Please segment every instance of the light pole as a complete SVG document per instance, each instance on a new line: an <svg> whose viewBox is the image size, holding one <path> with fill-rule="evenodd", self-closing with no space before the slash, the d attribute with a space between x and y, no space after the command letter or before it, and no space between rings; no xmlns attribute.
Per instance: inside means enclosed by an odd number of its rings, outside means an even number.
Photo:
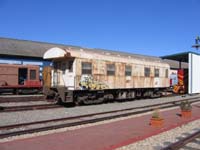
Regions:
<svg viewBox="0 0 200 150"><path fill-rule="evenodd" d="M192 47L197 49L197 51L199 47L200 49L200 37L198 35L195 40L195 43Z"/></svg>

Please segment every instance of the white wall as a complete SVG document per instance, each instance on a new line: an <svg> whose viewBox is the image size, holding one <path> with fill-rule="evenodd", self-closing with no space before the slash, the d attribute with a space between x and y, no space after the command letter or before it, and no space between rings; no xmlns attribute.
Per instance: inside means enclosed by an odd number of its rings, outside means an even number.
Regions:
<svg viewBox="0 0 200 150"><path fill-rule="evenodd" d="M189 53L189 74L188 89L188 93L191 94L196 93L200 93L200 55L195 54L191 53Z"/></svg>

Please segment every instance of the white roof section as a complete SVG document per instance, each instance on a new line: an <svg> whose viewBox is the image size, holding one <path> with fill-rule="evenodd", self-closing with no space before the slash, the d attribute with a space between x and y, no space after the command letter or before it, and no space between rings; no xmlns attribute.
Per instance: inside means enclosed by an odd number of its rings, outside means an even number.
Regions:
<svg viewBox="0 0 200 150"><path fill-rule="evenodd" d="M65 50L57 47L53 47L55 48L52 48L46 51L43 56L43 59L52 59L65 57L65 56L67 53Z"/></svg>
<svg viewBox="0 0 200 150"><path fill-rule="evenodd" d="M43 58L46 59L52 59L69 58L73 57L76 58L88 59L93 60L91 59L100 60L115 62L118 62L131 64L132 63L140 65L141 65L160 66L169 68L169 64L166 63L160 59L145 60L145 58L136 57L124 55L116 55L109 53L102 52L90 51L82 49L63 49L55 47L50 49L45 52Z"/></svg>

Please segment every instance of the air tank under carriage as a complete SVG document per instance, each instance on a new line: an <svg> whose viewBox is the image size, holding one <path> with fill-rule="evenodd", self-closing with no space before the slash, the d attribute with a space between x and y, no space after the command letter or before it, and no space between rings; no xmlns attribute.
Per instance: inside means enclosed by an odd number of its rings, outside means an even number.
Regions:
<svg viewBox="0 0 200 150"><path fill-rule="evenodd" d="M47 76L50 78L44 80L44 86L47 85L45 89L51 89L46 92L49 95L53 96L56 101L61 101L66 103L71 102L78 104L83 103L85 104L98 103L115 99L116 100L131 99L139 97L155 97L160 96L162 91L169 87L169 65L163 62L159 58L128 54L114 52L94 50L77 49L73 48L66 50L58 48L52 48L47 51L44 55L44 59L52 59L54 64L51 71L51 76Z"/></svg>

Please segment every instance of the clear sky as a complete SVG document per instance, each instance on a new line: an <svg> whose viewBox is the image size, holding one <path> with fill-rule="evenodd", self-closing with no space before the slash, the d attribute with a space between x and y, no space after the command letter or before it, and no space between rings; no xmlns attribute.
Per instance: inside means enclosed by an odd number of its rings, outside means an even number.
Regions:
<svg viewBox="0 0 200 150"><path fill-rule="evenodd" d="M64 44L68 45L72 45L90 48L98 48L128 52L147 55L160 56L172 54L191 50L196 52L196 50L191 47L197 35L200 35L200 0L0 0L0 37L4 37L29 40Z"/></svg>

